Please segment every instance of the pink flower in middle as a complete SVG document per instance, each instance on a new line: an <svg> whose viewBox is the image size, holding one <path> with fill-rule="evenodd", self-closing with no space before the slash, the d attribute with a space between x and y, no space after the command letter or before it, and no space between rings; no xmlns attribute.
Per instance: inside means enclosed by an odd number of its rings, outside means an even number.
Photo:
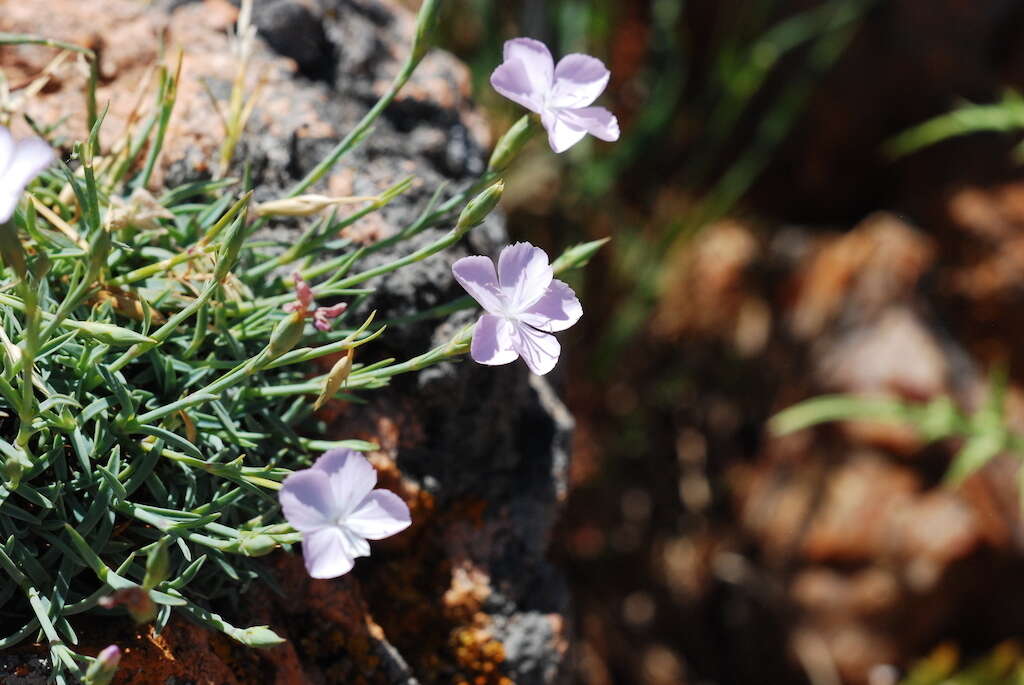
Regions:
<svg viewBox="0 0 1024 685"><path fill-rule="evenodd" d="M582 317L582 307L573 290L562 281L555 279L547 254L541 249L524 242L504 247L500 253L496 271L493 261L483 256L465 257L455 262L452 268L455 278L486 311L479 319L474 329L470 352L473 359L479 363L489 365L508 364L521 356L533 373L543 376L554 367L560 355L560 344L551 333L568 329Z"/></svg>

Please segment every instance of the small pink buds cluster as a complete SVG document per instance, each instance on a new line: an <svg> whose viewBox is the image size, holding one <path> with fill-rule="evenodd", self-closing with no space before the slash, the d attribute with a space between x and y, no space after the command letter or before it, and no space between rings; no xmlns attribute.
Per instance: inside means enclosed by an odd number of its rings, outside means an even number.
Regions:
<svg viewBox="0 0 1024 685"><path fill-rule="evenodd" d="M292 277L295 283L296 300L283 306L284 311L291 313L298 312L305 316L311 316L314 321L314 326L321 331L329 331L332 327L331 321L346 311L348 303L341 303L328 307L319 307L314 300L312 289L299 273L295 272Z"/></svg>

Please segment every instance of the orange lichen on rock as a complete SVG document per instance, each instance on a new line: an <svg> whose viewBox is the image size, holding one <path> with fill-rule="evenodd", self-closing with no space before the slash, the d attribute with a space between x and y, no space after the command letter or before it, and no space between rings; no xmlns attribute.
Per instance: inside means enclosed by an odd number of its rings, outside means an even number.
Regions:
<svg viewBox="0 0 1024 685"><path fill-rule="evenodd" d="M475 685L512 685L512 681L500 672L501 665L505 660L505 650L501 642L497 641L485 627L473 626L463 626L454 630L451 637L451 643L461 672L454 682Z"/></svg>

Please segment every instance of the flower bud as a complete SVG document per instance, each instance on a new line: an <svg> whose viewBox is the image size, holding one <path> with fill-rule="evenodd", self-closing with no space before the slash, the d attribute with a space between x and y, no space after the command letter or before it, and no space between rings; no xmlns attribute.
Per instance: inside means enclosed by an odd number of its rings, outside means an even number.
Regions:
<svg viewBox="0 0 1024 685"><path fill-rule="evenodd" d="M274 359L291 350L301 340L305 326L305 319L304 312L296 311L283 318L275 327L271 335L268 347L270 359Z"/></svg>
<svg viewBox="0 0 1024 685"><path fill-rule="evenodd" d="M139 624L148 623L156 618L157 608L155 603L147 591L136 585L118 590L111 595L102 598L99 602L100 606L107 609L122 607L130 614L135 622Z"/></svg>
<svg viewBox="0 0 1024 685"><path fill-rule="evenodd" d="M155 343L153 339L129 329L110 324L90 321L75 321L66 319L67 325L72 325L86 335L106 344L114 346L126 346L145 343Z"/></svg>
<svg viewBox="0 0 1024 685"><path fill-rule="evenodd" d="M319 212L329 207L342 204L355 204L372 201L377 202L377 196L368 197L332 197L316 194L306 194L288 198L269 201L256 205L255 211L258 216L308 216Z"/></svg>
<svg viewBox="0 0 1024 685"><path fill-rule="evenodd" d="M441 0L424 0L418 13L416 27L416 32L412 49L411 59L414 63L418 63L433 45L433 34L437 23Z"/></svg>
<svg viewBox="0 0 1024 685"><path fill-rule="evenodd" d="M568 248L552 263L552 269L556 275L564 271L584 267L593 256L611 238L604 238L597 240L575 245Z"/></svg>
<svg viewBox="0 0 1024 685"><path fill-rule="evenodd" d="M160 539L155 547L148 552L145 573L143 581L143 588L148 590L155 587L167 579L169 574L170 561L168 547L168 538L164 537Z"/></svg>
<svg viewBox="0 0 1024 685"><path fill-rule="evenodd" d="M112 241L112 237L109 231L101 227L90 242L89 247L89 275L94 278L99 274L101 269L106 265L106 261L111 249Z"/></svg>
<svg viewBox="0 0 1024 685"><path fill-rule="evenodd" d="M267 626L253 626L232 635L245 645L256 648L263 648L272 647L283 643L286 641Z"/></svg>
<svg viewBox="0 0 1024 685"><path fill-rule="evenodd" d="M504 189L504 181L498 181L480 193L469 202L461 213L456 225L456 230L465 231L482 223L495 207L500 199Z"/></svg>
<svg viewBox="0 0 1024 685"><path fill-rule="evenodd" d="M319 410L323 404L337 392L348 377L352 368L354 356L354 349L350 348L347 355L338 360L327 375L322 389L314 405L314 410Z"/></svg>
<svg viewBox="0 0 1024 685"><path fill-rule="evenodd" d="M5 459L3 466L3 473L7 489L13 491L19 486L21 478L25 470L25 465L23 461L13 456L10 456Z"/></svg>
<svg viewBox="0 0 1024 685"><path fill-rule="evenodd" d="M488 166L488 170L497 173L504 171L538 130L539 117L535 115L524 115L500 138L493 151Z"/></svg>
<svg viewBox="0 0 1024 685"><path fill-rule="evenodd" d="M116 645L110 645L102 650L89 667L84 677L84 681L85 685L107 685L111 682L119 664L121 656L121 649Z"/></svg>
<svg viewBox="0 0 1024 685"><path fill-rule="evenodd" d="M229 231L222 244L218 254L217 261L213 276L214 280L219 281L223 280L236 263L242 246L246 238L245 221L245 215L244 210L234 221L230 227Z"/></svg>

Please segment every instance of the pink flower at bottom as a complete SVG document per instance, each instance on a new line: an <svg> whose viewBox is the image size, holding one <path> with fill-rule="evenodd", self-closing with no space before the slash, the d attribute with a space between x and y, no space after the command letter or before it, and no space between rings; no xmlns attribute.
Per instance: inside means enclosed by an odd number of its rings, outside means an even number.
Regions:
<svg viewBox="0 0 1024 685"><path fill-rule="evenodd" d="M582 315L582 307L574 292L568 285L554 278L547 254L541 249L524 242L505 247L500 253L496 273L493 261L484 256L473 256L460 259L451 267L455 278L486 311L479 319L474 330L470 352L473 359L481 364L498 365L510 363L521 357L533 373L543 376L554 367L560 354L560 344L551 333L565 330L577 322Z"/></svg>
<svg viewBox="0 0 1024 685"><path fill-rule="evenodd" d="M344 449L334 449L326 452L308 469L298 471L285 478L278 497L286 519L302 536L302 551L307 570L312 577L320 579L334 578L351 571L355 558L370 555L369 541L393 536L411 524L409 509L402 499L389 490L375 489L378 474L368 460L355 451Z"/></svg>

